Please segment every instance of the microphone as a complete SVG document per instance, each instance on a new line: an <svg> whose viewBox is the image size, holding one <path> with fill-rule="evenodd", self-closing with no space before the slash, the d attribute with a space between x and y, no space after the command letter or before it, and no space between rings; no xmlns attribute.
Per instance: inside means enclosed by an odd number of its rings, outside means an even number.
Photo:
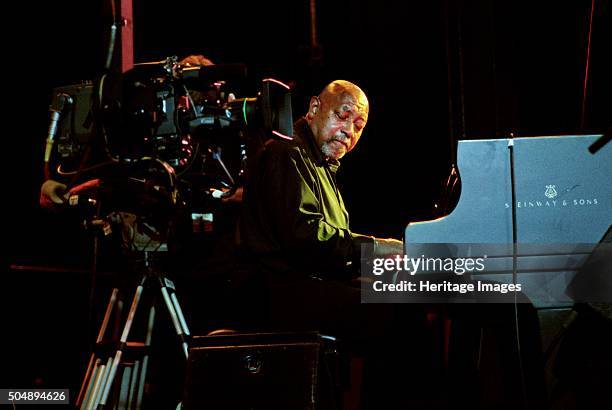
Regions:
<svg viewBox="0 0 612 410"><path fill-rule="evenodd" d="M49 108L51 118L48 131L46 148L45 151L44 162L47 163L49 162L51 151L53 144L54 138L57 132L57 126L61 113L64 109L66 105L70 105L73 101L71 96L67 94L63 93L56 93L53 98L51 104Z"/></svg>

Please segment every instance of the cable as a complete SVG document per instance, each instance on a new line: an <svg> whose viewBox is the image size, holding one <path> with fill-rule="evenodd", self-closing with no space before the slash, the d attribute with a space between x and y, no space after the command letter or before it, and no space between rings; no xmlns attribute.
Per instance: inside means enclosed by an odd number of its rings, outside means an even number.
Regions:
<svg viewBox="0 0 612 410"><path fill-rule="evenodd" d="M102 125L102 132L104 139L104 146L105 152L110 159L110 161L85 168L85 165L89 160L94 142L95 137L90 139L87 143L85 150L81 158L77 171L65 173L62 173L60 164L57 169L58 174L66 176L73 176L67 185L67 189L69 189L75 185L82 173L118 161L109 154L108 147L108 143L104 126L103 121L101 121ZM104 82L107 74L103 74L100 78L97 85L93 88L97 89L97 98L92 98L92 111L94 115L94 120L99 117L100 107L102 103L102 97ZM93 136L97 135L95 132Z"/></svg>
<svg viewBox="0 0 612 410"><path fill-rule="evenodd" d="M110 29L108 49L105 61L105 69L110 70L111 65L115 47L117 27L117 21L115 0L109 0L111 8L112 20L112 24Z"/></svg>
<svg viewBox="0 0 612 410"><path fill-rule="evenodd" d="M197 159L197 155L199 154L199 142L196 141L193 145L194 151L190 155L189 161L182 168L180 172L177 171L177 177L181 176L191 168ZM185 85L181 84L182 87L188 100L189 109L192 109L195 118L201 117L200 116L197 111L197 109L189 91ZM178 116L178 110L175 110L174 115L174 121L176 125L178 131L178 135L182 136L187 135L191 136L189 132L185 133L181 128L180 123Z"/></svg>
<svg viewBox="0 0 612 410"><path fill-rule="evenodd" d="M177 172L177 177L179 177L186 173L193 165L196 161L199 154L199 146L200 146L199 142L195 142L193 146L194 150L192 154L191 153L191 158L189 162L184 166L180 172Z"/></svg>
<svg viewBox="0 0 612 410"><path fill-rule="evenodd" d="M583 87L583 92L581 108L581 116L580 129L584 131L585 122L586 106L587 90L589 74L590 56L591 44L593 21L595 4L595 0L591 0L591 5L589 21L588 37L587 44L587 49L584 80Z"/></svg>
<svg viewBox="0 0 612 410"><path fill-rule="evenodd" d="M93 100L98 104L94 104L95 109L94 112L95 115L99 115L103 100L103 94L104 84L107 74L103 74L100 78L97 87L97 100ZM104 148L106 153L109 157L115 159L119 159L113 157L109 150L108 145L108 135L106 131L105 122L100 120L100 129L102 133L104 140Z"/></svg>
<svg viewBox="0 0 612 410"><path fill-rule="evenodd" d="M94 231L93 235L92 256L90 274L90 283L88 303L88 313L87 326L89 334L95 332L95 324L93 316L95 301L95 296L98 268L98 258L100 247L100 237L99 239L100 232ZM96 206L95 217L96 219L100 217L101 209L101 203L97 202ZM94 351L95 345L90 345L90 351ZM96 339L88 338L91 341Z"/></svg>
<svg viewBox="0 0 612 410"><path fill-rule="evenodd" d="M61 168L61 164L57 167L56 171L58 175L65 176L70 176L78 174L79 172L82 173L87 172L110 165L116 164L119 162L115 160L111 160L109 161L108 161L97 164L75 171L63 171Z"/></svg>

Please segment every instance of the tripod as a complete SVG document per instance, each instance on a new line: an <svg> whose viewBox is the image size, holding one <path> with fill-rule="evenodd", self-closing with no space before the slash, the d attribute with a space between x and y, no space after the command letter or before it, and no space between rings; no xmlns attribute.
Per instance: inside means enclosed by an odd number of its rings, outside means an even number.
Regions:
<svg viewBox="0 0 612 410"><path fill-rule="evenodd" d="M184 355L188 357L188 344L189 330L176 295L174 283L155 267L151 251L142 251L142 269L130 308L124 323L119 341L115 345L114 353L110 352L104 341L114 308L120 305L118 288L113 288L96 341L96 347L90 358L88 366L76 403L80 409L95 409L112 408L123 409L141 409L153 328L155 320L155 298L149 298L149 310L143 342L132 342L128 341L136 313L143 303L143 296L154 287L159 289L170 316L176 333L179 337ZM115 379L122 364L124 368L120 385L115 387ZM132 361L125 360L131 355L137 358Z"/></svg>

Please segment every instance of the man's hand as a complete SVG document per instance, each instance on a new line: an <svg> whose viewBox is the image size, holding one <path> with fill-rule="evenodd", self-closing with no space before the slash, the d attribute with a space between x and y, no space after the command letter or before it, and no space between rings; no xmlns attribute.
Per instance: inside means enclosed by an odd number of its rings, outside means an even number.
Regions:
<svg viewBox="0 0 612 410"><path fill-rule="evenodd" d="M374 251L374 257L381 257L395 255L401 255L404 253L403 242L392 238L375 238Z"/></svg>
<svg viewBox="0 0 612 410"><path fill-rule="evenodd" d="M44 182L41 187L39 202L42 208L51 209L56 205L60 205L64 203L67 199L67 186L61 183L50 179Z"/></svg>
<svg viewBox="0 0 612 410"><path fill-rule="evenodd" d="M228 197L223 197L220 195L226 193L230 190L227 188L223 188L220 190L215 188L209 189L209 193L212 197L217 199L220 198L222 203L242 203L243 197L243 191L244 191L243 187L238 187L232 195Z"/></svg>
<svg viewBox="0 0 612 410"><path fill-rule="evenodd" d="M50 179L44 182L41 187L39 202L41 207L47 209L52 209L67 202L71 195L92 195L96 193L100 185L100 180L96 179L90 180L74 187L67 191L67 186L59 182Z"/></svg>

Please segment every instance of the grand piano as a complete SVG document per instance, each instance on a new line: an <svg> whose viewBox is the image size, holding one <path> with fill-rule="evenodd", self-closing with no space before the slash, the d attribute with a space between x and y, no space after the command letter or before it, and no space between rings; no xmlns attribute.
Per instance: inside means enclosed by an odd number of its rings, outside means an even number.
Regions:
<svg viewBox="0 0 612 410"><path fill-rule="evenodd" d="M593 154L588 149L601 135L576 135L463 141L458 141L457 164L461 180L461 194L456 207L450 214L436 220L411 223L405 229L405 253L410 257L430 256L471 257L487 256L484 271L472 273L468 279L505 283L521 283L523 292L537 309L570 307L574 302L612 303L612 264L606 267L599 264L596 274L581 272L596 250L609 256L612 244L606 242L612 221L612 143ZM582 280L579 294L568 291L579 272L593 276Z"/></svg>
<svg viewBox="0 0 612 410"><path fill-rule="evenodd" d="M594 154L589 151L595 141L601 141L600 135L584 135L465 141L458 142L457 164L461 181L461 191L458 203L451 213L436 220L411 223L405 229L405 252L408 257L487 257L483 271L462 275L460 280L471 282L522 284L522 292L508 297L486 299L476 296L446 298L444 302L507 302L503 304L443 304L442 326L443 360L452 379L451 396L475 407L486 402L485 394L478 396L477 391L497 390L506 408L547 408L547 402L560 403L566 397L545 393L554 390L555 380L574 380L578 377L589 382L609 373L610 363L599 363L594 370L591 360L602 360L605 342L594 343L601 333L601 323L591 318L611 315L612 291L612 144L605 145ZM564 344L560 340L574 325L574 343ZM608 393L593 387L587 397L608 397ZM554 363L554 372L544 370L543 363ZM418 280L429 277L437 276L425 271ZM571 382L563 391L571 393Z"/></svg>

